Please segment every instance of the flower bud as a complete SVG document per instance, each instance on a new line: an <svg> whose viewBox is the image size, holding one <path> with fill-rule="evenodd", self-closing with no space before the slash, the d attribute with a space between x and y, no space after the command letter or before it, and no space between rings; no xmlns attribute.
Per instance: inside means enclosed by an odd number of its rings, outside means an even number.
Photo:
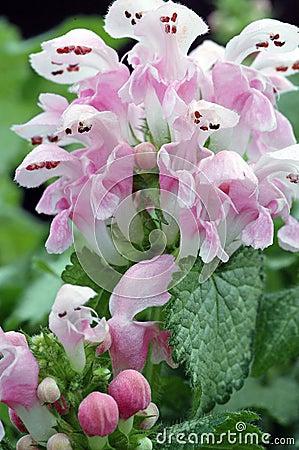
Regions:
<svg viewBox="0 0 299 450"><path fill-rule="evenodd" d="M110 395L100 392L92 392L80 403L78 411L78 419L85 434L90 437L97 436L103 437L109 435L116 429L119 418L119 413L117 403Z"/></svg>
<svg viewBox="0 0 299 450"><path fill-rule="evenodd" d="M72 450L71 442L69 438L66 434L62 433L58 433L50 437L47 443L47 450Z"/></svg>
<svg viewBox="0 0 299 450"><path fill-rule="evenodd" d="M108 390L109 394L114 398L118 405L120 418L126 420L141 410L146 409L151 400L151 391L149 383L141 373L137 371L129 369L130 370L125 370L119 373L110 384Z"/></svg>
<svg viewBox="0 0 299 450"><path fill-rule="evenodd" d="M35 447L36 449L38 448L33 445L38 443L37 442L33 440L32 436L28 434L29 435L24 436L18 440L17 444L16 445L16 450L33 450Z"/></svg>
<svg viewBox="0 0 299 450"><path fill-rule="evenodd" d="M153 427L158 419L159 415L159 410L155 403L151 402L146 409L142 410L137 413L138 416L143 416L146 418L141 422L140 427L143 430L147 430Z"/></svg>
<svg viewBox="0 0 299 450"><path fill-rule="evenodd" d="M140 168L140 169L147 170L153 169L156 165L156 149L152 143L148 142L144 142L140 144L138 144L135 148L135 162L136 166Z"/></svg>
<svg viewBox="0 0 299 450"><path fill-rule="evenodd" d="M153 448L153 446L151 440L149 438L145 437L146 438L142 438L139 442L139 444L136 450L152 450Z"/></svg>
<svg viewBox="0 0 299 450"><path fill-rule="evenodd" d="M9 408L8 413L9 411L9 416L12 423L20 432L24 433L28 433L28 431L21 419L16 413L13 409Z"/></svg>
<svg viewBox="0 0 299 450"><path fill-rule="evenodd" d="M37 392L37 394L39 398L42 403L53 403L57 401L60 397L60 391L58 386L56 382L53 378L47 377L38 385Z"/></svg>

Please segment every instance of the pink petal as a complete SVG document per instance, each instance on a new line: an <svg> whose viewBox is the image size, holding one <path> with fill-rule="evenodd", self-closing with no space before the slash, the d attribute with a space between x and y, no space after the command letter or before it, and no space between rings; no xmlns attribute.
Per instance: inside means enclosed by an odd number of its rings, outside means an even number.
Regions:
<svg viewBox="0 0 299 450"><path fill-rule="evenodd" d="M278 234L278 242L281 248L288 251L295 252L299 252L299 224L297 220L290 215L285 225L279 229Z"/></svg>
<svg viewBox="0 0 299 450"><path fill-rule="evenodd" d="M169 299L171 295L167 292L167 288L172 278L172 273L178 269L175 265L173 256L165 254L154 258L150 260L142 261L132 266L123 276L111 296L109 304L110 312L112 316L122 316L127 320L131 320L139 312L151 306L163 306Z"/></svg>
<svg viewBox="0 0 299 450"><path fill-rule="evenodd" d="M15 179L20 185L27 187L35 187L56 176L67 176L65 177L81 176L81 166L79 161L75 156L55 145L46 144L42 144L29 153L25 158L21 164L16 170Z"/></svg>
<svg viewBox="0 0 299 450"><path fill-rule="evenodd" d="M12 344L16 339L15 335L8 334L8 337L0 327L0 353L2 357L0 360L0 401L4 403L8 406L13 409L18 406L23 406L29 409L37 400L36 391L38 383L38 379L39 367L33 355L29 349L24 343L23 339L17 338L17 345Z"/></svg>
<svg viewBox="0 0 299 450"><path fill-rule="evenodd" d="M50 229L50 233L45 245L48 253L61 254L72 245L73 241L73 236L71 227L68 220L69 218L70 212L68 209L62 211L53 218Z"/></svg>
<svg viewBox="0 0 299 450"><path fill-rule="evenodd" d="M269 212L265 207L261 207L257 218L246 226L241 235L241 238L245 245L251 246L255 249L264 249L269 246L273 244L274 227L273 222L271 216Z"/></svg>

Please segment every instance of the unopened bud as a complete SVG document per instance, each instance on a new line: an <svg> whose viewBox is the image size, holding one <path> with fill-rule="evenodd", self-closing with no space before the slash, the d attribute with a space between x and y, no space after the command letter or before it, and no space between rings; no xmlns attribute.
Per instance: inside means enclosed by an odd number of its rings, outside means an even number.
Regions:
<svg viewBox="0 0 299 450"><path fill-rule="evenodd" d="M142 438L139 442L139 444L136 450L152 450L153 448L153 446L151 440L149 438L145 437L146 438Z"/></svg>
<svg viewBox="0 0 299 450"><path fill-rule="evenodd" d="M47 377L38 385L37 394L39 398L42 403L53 403L57 401L60 397L60 391L58 386L56 382L53 378Z"/></svg>
<svg viewBox="0 0 299 450"><path fill-rule="evenodd" d="M156 149L154 145L149 142L144 142L140 144L138 144L135 148L135 162L136 166L143 170L149 170L153 169L156 165Z"/></svg>
<svg viewBox="0 0 299 450"><path fill-rule="evenodd" d="M125 370L119 373L110 384L108 390L109 394L114 398L118 406L120 418L126 420L128 419L139 411L147 408L151 400L151 391L149 383L141 373L135 370L128 369L130 370Z"/></svg>
<svg viewBox="0 0 299 450"><path fill-rule="evenodd" d="M158 419L159 415L159 410L155 403L151 402L146 409L142 410L137 413L138 416L143 416L146 418L141 422L140 427L141 429L146 430L150 429L154 426Z"/></svg>
<svg viewBox="0 0 299 450"><path fill-rule="evenodd" d="M85 434L90 437L97 436L103 437L109 435L116 429L119 418L119 413L117 403L110 395L100 392L92 392L80 403L78 411L78 419Z"/></svg>
<svg viewBox="0 0 299 450"><path fill-rule="evenodd" d="M12 423L20 432L24 433L28 433L28 431L21 419L16 413L13 409L9 408L9 416Z"/></svg>
<svg viewBox="0 0 299 450"><path fill-rule="evenodd" d="M39 448L37 447L33 444L37 444L37 442L33 440L32 436L28 434L29 435L24 436L18 440L17 444L16 445L16 450L31 450Z"/></svg>
<svg viewBox="0 0 299 450"><path fill-rule="evenodd" d="M66 434L62 433L58 433L50 437L47 443L47 450L73 450L70 439L69 438Z"/></svg>

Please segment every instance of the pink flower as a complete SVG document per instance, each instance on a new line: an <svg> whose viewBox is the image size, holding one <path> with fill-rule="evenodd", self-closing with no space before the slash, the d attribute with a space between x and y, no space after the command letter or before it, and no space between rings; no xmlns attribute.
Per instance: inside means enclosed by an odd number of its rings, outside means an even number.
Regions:
<svg viewBox="0 0 299 450"><path fill-rule="evenodd" d="M35 439L40 440L48 439L53 433L52 427L56 424L54 416L49 412L47 408L41 405L37 396L39 366L29 348L25 338L21 333L9 332L5 334L0 327L0 353L3 357L0 360L0 401L4 403L15 411L22 421L24 425Z"/></svg>
<svg viewBox="0 0 299 450"><path fill-rule="evenodd" d="M113 397L107 394L100 392L92 392L80 403L78 411L78 419L85 434L89 437L99 436L102 437L109 435L116 429L119 418L119 412L117 404Z"/></svg>
<svg viewBox="0 0 299 450"><path fill-rule="evenodd" d="M150 343L153 342L153 356L155 364L165 359L172 366L171 349L168 344L170 334L166 331L161 331L156 322L140 322L135 319L135 315L149 307L165 305L170 297L167 288L172 278L172 273L177 270L172 255L162 255L151 260L139 262L130 268L123 276L111 296L109 304L110 312L112 317L108 320L109 330L112 342L109 350L115 375L125 369L131 369L142 371L146 361ZM99 353L103 352L100 346Z"/></svg>
<svg viewBox="0 0 299 450"><path fill-rule="evenodd" d="M126 420L133 416L140 410L147 408L151 400L151 389L149 383L142 374L135 370L128 369L121 372L117 375L109 385L108 390L109 394L114 398L118 406L120 418Z"/></svg>
<svg viewBox="0 0 299 450"><path fill-rule="evenodd" d="M95 343L105 342L108 338L108 327L104 318L101 320L94 316L95 312L84 305L88 300L97 294L90 288L65 284L59 289L49 317L49 328L56 335L63 346L67 354L71 364L74 370L81 372L84 368L86 360L84 346L84 342ZM91 327L94 321L98 325Z"/></svg>

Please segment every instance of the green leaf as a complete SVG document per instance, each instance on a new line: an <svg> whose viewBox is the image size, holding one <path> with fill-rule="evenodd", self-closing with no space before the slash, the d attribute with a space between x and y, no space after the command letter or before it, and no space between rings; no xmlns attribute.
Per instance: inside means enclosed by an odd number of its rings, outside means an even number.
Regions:
<svg viewBox="0 0 299 450"><path fill-rule="evenodd" d="M298 383L293 379L286 377L278 377L264 383L260 380L252 378L248 378L245 382L244 386L240 391L235 393L227 404L215 407L215 412L230 411L235 411L241 409L248 408L260 411L260 412L267 411L268 415L274 419L278 423L282 425L289 425L297 422L299 414L299 394Z"/></svg>
<svg viewBox="0 0 299 450"><path fill-rule="evenodd" d="M156 441L163 450L180 450L183 448L187 450L206 449L237 450L261 450L263 447L258 444L262 441L262 433L256 426L251 424L251 422L259 420L259 416L255 413L250 411L241 411L243 412L226 413L210 416L206 416L199 420L194 420L188 421L165 428L153 438L153 442Z"/></svg>
<svg viewBox="0 0 299 450"><path fill-rule="evenodd" d="M64 282L75 285L83 286L87 286L91 288L97 292L101 292L102 291L101 287L97 284L88 276L86 272L81 265L78 257L75 251L70 258L71 264L66 266L65 270L62 272L61 277ZM84 249L85 252L89 252L90 254L89 258L95 261L95 268L98 268L99 259L96 255L92 254L88 249Z"/></svg>
<svg viewBox="0 0 299 450"><path fill-rule="evenodd" d="M235 253L228 263L221 265L208 280L201 284L197 281L203 264L198 260L183 281L172 289L172 299L167 308L166 328L172 332L171 344L174 348L173 356L176 361L185 365L195 391L194 413L197 417L213 408L216 403L226 403L234 389L239 390L248 374L252 355L252 343L258 306L263 287L262 278L262 258L261 253L250 248L244 248Z"/></svg>
<svg viewBox="0 0 299 450"><path fill-rule="evenodd" d="M258 376L274 365L281 364L290 359L299 355L299 290L297 286L296 288L286 290L276 293L272 293L265 296L262 300L257 323L257 328L255 342L255 357L251 375Z"/></svg>

